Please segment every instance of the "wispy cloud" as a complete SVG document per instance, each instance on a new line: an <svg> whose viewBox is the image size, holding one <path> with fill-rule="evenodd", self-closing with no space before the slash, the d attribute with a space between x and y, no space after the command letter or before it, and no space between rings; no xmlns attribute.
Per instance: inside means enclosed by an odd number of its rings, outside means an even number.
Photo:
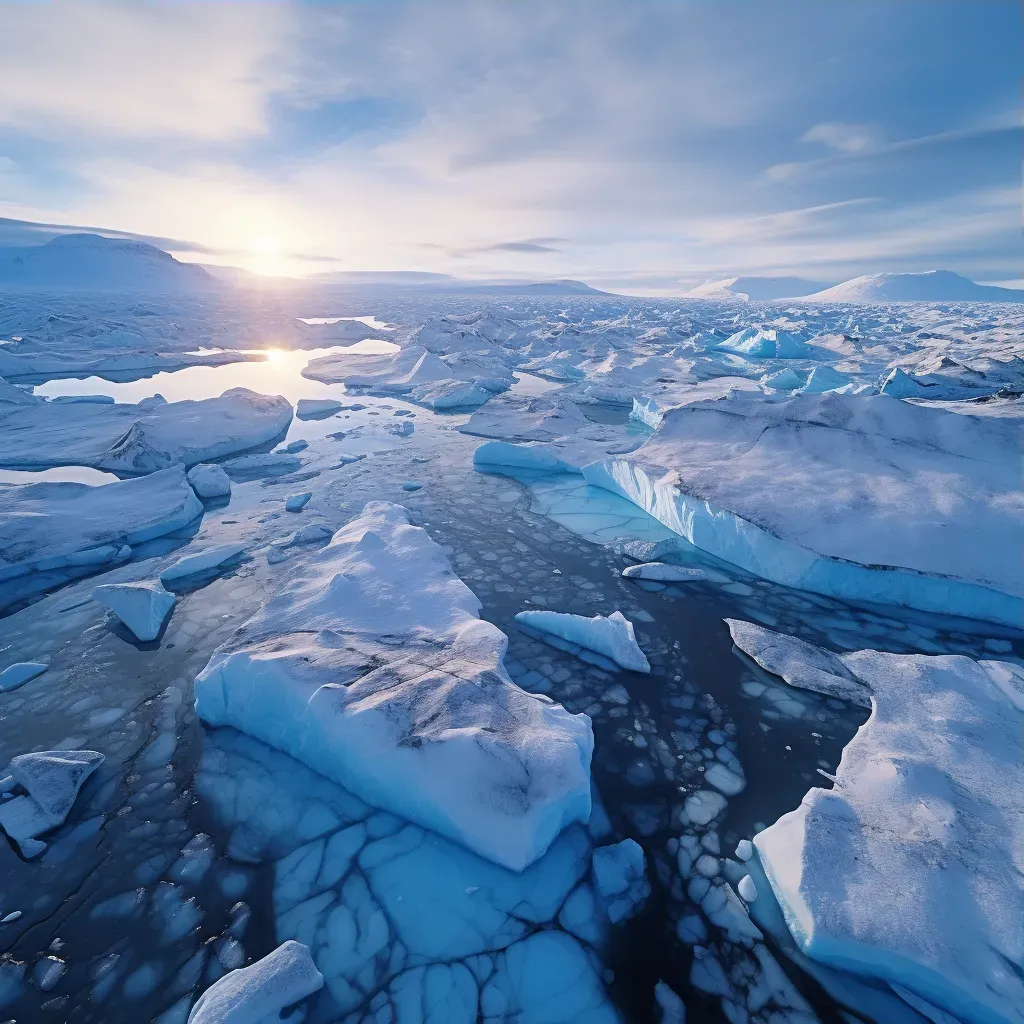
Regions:
<svg viewBox="0 0 1024 1024"><path fill-rule="evenodd" d="M877 126L839 123L835 122L822 122L809 128L801 137L802 142L819 142L832 149L847 153L856 153L877 147L880 135Z"/></svg>

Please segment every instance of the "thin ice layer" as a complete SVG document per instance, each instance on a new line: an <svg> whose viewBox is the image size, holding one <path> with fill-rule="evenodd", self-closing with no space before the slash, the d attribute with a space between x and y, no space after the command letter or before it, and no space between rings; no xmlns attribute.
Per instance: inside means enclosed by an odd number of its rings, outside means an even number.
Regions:
<svg viewBox="0 0 1024 1024"><path fill-rule="evenodd" d="M1024 1019L1024 772L1019 740L1024 726L1024 672L1017 665L951 656L896 655L867 650L839 656L820 651L802 675L804 686L824 675L820 665L836 661L871 694L872 714L843 753L833 790L811 789L799 807L756 836L755 845L793 937L807 955L829 965L865 974L902 987L970 1024L1020 1024ZM793 643L783 659L790 674L808 645ZM792 639L776 635L777 652Z"/></svg>
<svg viewBox="0 0 1024 1024"><path fill-rule="evenodd" d="M479 601L453 573L443 553L424 530L411 526L402 506L374 502L293 573L288 583L244 626L237 640L215 655L195 683L197 713L211 725L231 725L286 752L374 804L452 838L497 863L520 870L537 859L566 825L590 817L589 767L593 741L589 720L527 693L511 683L502 663L507 640L495 626L478 619Z"/></svg>

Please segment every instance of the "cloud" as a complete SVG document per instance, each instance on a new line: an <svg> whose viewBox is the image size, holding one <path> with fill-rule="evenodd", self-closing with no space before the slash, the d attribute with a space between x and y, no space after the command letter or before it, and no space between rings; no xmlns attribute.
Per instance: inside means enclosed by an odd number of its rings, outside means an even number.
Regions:
<svg viewBox="0 0 1024 1024"><path fill-rule="evenodd" d="M820 142L832 149L847 153L858 153L875 147L878 143L880 134L876 126L838 123L834 122L823 122L815 125L806 131L801 137L801 141L810 142Z"/></svg>

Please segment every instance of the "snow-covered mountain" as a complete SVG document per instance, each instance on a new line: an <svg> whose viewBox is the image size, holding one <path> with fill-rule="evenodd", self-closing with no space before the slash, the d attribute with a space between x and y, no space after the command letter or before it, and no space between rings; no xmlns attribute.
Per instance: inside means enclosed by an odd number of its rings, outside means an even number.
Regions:
<svg viewBox="0 0 1024 1024"><path fill-rule="evenodd" d="M199 265L180 262L163 250L144 242L85 233L60 235L43 245L0 249L0 287L77 289L129 291L176 292L212 289L219 283Z"/></svg>
<svg viewBox="0 0 1024 1024"><path fill-rule="evenodd" d="M1024 302L1024 290L981 285L951 271L933 270L919 273L885 273L861 276L820 291L800 297L810 301L835 302L887 302L920 301L942 302L963 301Z"/></svg>
<svg viewBox="0 0 1024 1024"><path fill-rule="evenodd" d="M791 276L769 277L745 276L704 282L685 293L684 297L718 300L761 301L803 296L816 292L828 287L827 282L809 280Z"/></svg>

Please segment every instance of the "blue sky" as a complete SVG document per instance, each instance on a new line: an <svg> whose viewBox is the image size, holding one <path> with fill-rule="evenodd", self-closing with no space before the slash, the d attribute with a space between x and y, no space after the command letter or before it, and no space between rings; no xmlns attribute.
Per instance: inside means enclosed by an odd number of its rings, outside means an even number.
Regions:
<svg viewBox="0 0 1024 1024"><path fill-rule="evenodd" d="M356 3L30 4L0 5L0 218L99 227L161 238L182 257L240 265L265 273L309 274L326 270L414 269L478 276L578 277L623 291L658 292L736 274L796 274L829 281L881 270L953 269L988 282L1021 278L1021 6L1014 0L848 0L793 2L610 0L472 0L468 2ZM7 225L0 242L16 240L17 225Z"/></svg>

